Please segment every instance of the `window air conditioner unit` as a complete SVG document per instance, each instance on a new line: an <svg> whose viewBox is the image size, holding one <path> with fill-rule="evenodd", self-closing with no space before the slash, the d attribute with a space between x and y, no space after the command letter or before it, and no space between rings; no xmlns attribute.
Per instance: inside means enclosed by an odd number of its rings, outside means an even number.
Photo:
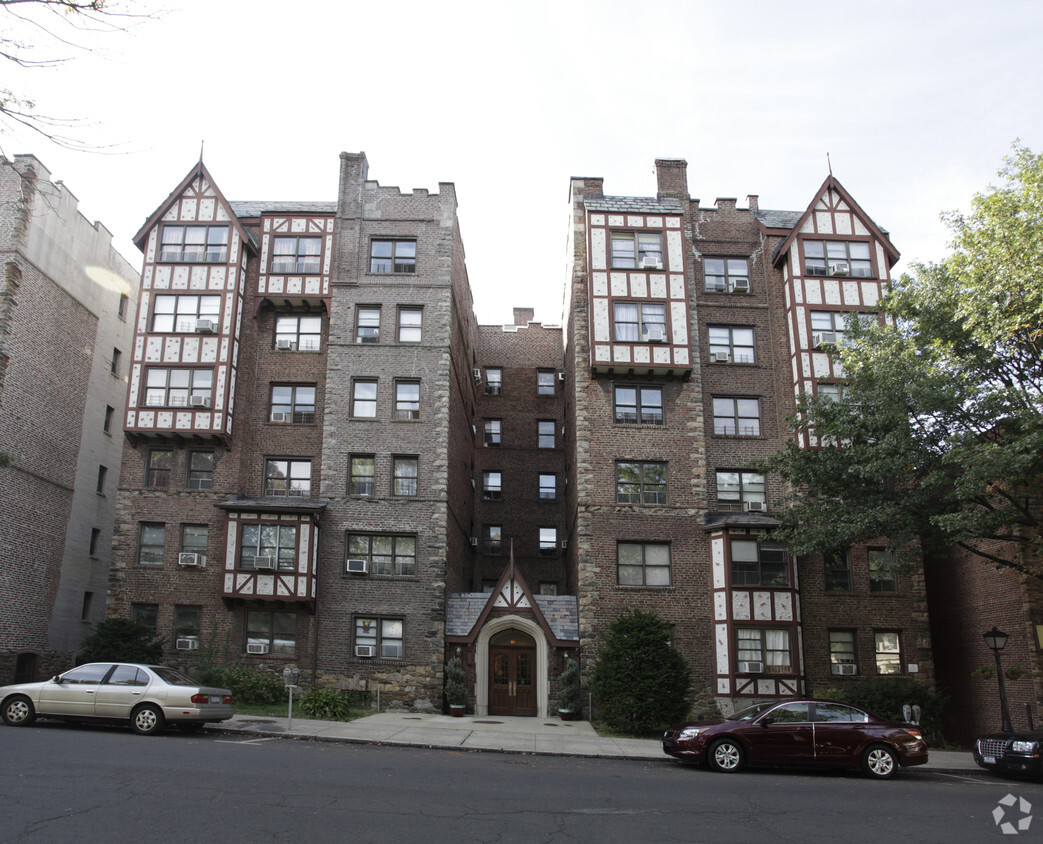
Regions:
<svg viewBox="0 0 1043 844"><path fill-rule="evenodd" d="M759 661L747 661L738 663L739 672L748 674L753 673L763 673L763 662Z"/></svg>
<svg viewBox="0 0 1043 844"><path fill-rule="evenodd" d="M197 639L191 638L177 638L175 646L178 651L185 650L195 650L199 649L199 643Z"/></svg>
<svg viewBox="0 0 1043 844"><path fill-rule="evenodd" d="M666 333L664 328L660 326L653 326L645 329L644 334L645 340L648 342L664 342L666 338Z"/></svg>
<svg viewBox="0 0 1043 844"><path fill-rule="evenodd" d="M195 331L198 333L207 333L211 334L216 332L216 322L208 319L198 319L195 324Z"/></svg>
<svg viewBox="0 0 1043 844"><path fill-rule="evenodd" d="M347 559L346 564L346 573L359 574L368 574L368 561L364 559Z"/></svg>
<svg viewBox="0 0 1043 844"><path fill-rule="evenodd" d="M478 537L470 537L470 543L472 547L477 547L479 543Z"/></svg>
<svg viewBox="0 0 1043 844"><path fill-rule="evenodd" d="M248 643L246 649L248 654L267 654L269 651L269 645L265 643Z"/></svg>
<svg viewBox="0 0 1043 844"><path fill-rule="evenodd" d="M732 281L732 292L748 293L750 289L750 284L748 278L737 278Z"/></svg>
<svg viewBox="0 0 1043 844"><path fill-rule="evenodd" d="M255 556L253 559L253 564L255 569L275 570L276 565L276 561L274 556Z"/></svg>
<svg viewBox="0 0 1043 844"><path fill-rule="evenodd" d="M191 567L196 567L205 566L205 556L199 553L183 552L178 555L178 564L182 566Z"/></svg>
<svg viewBox="0 0 1043 844"><path fill-rule="evenodd" d="M287 412L272 412L271 417L272 422L284 423L292 421L292 414Z"/></svg>
<svg viewBox="0 0 1043 844"><path fill-rule="evenodd" d="M193 395L190 398L190 406L195 407L205 407L209 408L211 405L211 400L209 396Z"/></svg>
<svg viewBox="0 0 1043 844"><path fill-rule="evenodd" d="M850 275L850 265L846 262L837 262L829 265L829 274L832 276L846 276Z"/></svg>
<svg viewBox="0 0 1043 844"><path fill-rule="evenodd" d="M855 675L857 672L857 666L854 664L832 664L832 673L839 675Z"/></svg>
<svg viewBox="0 0 1043 844"><path fill-rule="evenodd" d="M766 502L754 501L749 501L744 503L744 509L748 512L766 512Z"/></svg>
<svg viewBox="0 0 1043 844"><path fill-rule="evenodd" d="M713 361L716 362L725 363L730 361L730 357L729 353L723 352L718 352L713 354Z"/></svg>
<svg viewBox="0 0 1043 844"><path fill-rule="evenodd" d="M662 269L662 264L660 260L654 257L648 256L643 256L641 263L641 269Z"/></svg>
<svg viewBox="0 0 1043 844"><path fill-rule="evenodd" d="M837 342L837 334L834 332L821 332L813 335L813 348L821 348L825 345L835 345Z"/></svg>
<svg viewBox="0 0 1043 844"><path fill-rule="evenodd" d="M355 645L355 653L356 657L371 658L376 655L376 649L374 645Z"/></svg>
<svg viewBox="0 0 1043 844"><path fill-rule="evenodd" d="M296 348L296 343L292 340L288 338L278 338L276 341L276 348L280 350L292 350Z"/></svg>

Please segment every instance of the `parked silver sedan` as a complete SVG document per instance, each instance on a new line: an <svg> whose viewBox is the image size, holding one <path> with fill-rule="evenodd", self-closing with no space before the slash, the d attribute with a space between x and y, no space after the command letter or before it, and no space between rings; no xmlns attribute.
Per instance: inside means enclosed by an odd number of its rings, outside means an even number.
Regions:
<svg viewBox="0 0 1043 844"><path fill-rule="evenodd" d="M174 669L162 666L122 663L101 662L82 665L45 681L0 687L0 714L8 726L31 725L37 716L72 721L100 720L128 722L135 732L142 735L157 734L168 722L185 731L196 731L209 722L217 722L233 717L231 692L226 689L203 687Z"/></svg>

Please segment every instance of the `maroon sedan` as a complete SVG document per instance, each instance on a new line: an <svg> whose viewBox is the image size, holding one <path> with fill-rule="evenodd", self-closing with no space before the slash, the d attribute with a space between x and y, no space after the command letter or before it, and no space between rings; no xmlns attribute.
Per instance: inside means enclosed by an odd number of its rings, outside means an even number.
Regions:
<svg viewBox="0 0 1043 844"><path fill-rule="evenodd" d="M736 772L745 765L791 765L833 768L860 768L866 776L881 779L890 778L899 767L925 764L928 759L927 748L917 725L885 720L866 711L844 703L811 700L791 701L756 704L726 720L681 723L668 729L661 740L664 752L685 762L702 763L719 772Z"/></svg>

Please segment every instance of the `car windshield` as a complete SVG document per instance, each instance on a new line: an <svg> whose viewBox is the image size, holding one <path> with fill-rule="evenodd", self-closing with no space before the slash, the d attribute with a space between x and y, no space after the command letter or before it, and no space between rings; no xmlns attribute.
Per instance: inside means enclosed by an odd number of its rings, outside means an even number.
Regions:
<svg viewBox="0 0 1043 844"><path fill-rule="evenodd" d="M775 701L767 703L762 703L754 705L738 712L730 720L749 721L758 715L768 709L776 705Z"/></svg>
<svg viewBox="0 0 1043 844"><path fill-rule="evenodd" d="M151 670L165 682L171 685L182 686L197 686L197 683L174 669L160 666L150 666Z"/></svg>

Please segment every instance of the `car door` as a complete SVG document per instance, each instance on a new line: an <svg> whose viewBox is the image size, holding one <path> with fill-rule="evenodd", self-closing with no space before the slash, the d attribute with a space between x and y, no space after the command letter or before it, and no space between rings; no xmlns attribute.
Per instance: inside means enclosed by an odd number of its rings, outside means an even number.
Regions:
<svg viewBox="0 0 1043 844"><path fill-rule="evenodd" d="M814 708L815 750L817 759L820 764L841 766L855 764L858 760L860 752L867 739L868 717L864 711L839 703L815 703Z"/></svg>
<svg viewBox="0 0 1043 844"><path fill-rule="evenodd" d="M810 708L808 702L792 702L779 705L758 716L744 734L750 749L750 761L756 763L780 764L805 763L814 761L814 733L810 716Z"/></svg>
<svg viewBox="0 0 1043 844"><path fill-rule="evenodd" d="M133 665L117 665L97 691L95 698L95 715L99 717L129 719L131 709L142 699L149 686L151 678L145 670Z"/></svg>
<svg viewBox="0 0 1043 844"><path fill-rule="evenodd" d="M58 676L55 680L45 685L42 691L37 711L42 715L58 715L75 718L79 717L88 718L94 716L97 691L114 666L110 663L93 663L75 668Z"/></svg>

